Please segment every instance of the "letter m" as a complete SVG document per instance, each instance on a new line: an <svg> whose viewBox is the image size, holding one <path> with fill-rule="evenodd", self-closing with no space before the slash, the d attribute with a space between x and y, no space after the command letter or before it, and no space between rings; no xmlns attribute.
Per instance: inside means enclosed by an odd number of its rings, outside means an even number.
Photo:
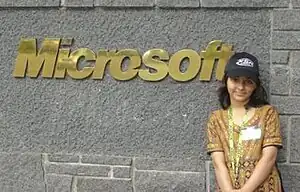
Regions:
<svg viewBox="0 0 300 192"><path fill-rule="evenodd" d="M41 47L37 53L37 44L36 39L21 39L18 50L18 53L13 74L14 77L23 77L27 76L37 78L40 73L42 69L42 77L52 78L57 58L58 51L60 43L60 39L54 38L46 38L42 43Z"/></svg>

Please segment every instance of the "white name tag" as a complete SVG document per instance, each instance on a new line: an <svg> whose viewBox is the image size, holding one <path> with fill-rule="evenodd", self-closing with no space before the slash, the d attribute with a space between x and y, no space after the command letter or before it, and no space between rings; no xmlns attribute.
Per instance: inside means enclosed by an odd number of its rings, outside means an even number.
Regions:
<svg viewBox="0 0 300 192"><path fill-rule="evenodd" d="M243 141L250 140L260 139L261 137L262 132L260 128L256 126L251 126L253 127L248 127L245 129L241 130L241 138Z"/></svg>

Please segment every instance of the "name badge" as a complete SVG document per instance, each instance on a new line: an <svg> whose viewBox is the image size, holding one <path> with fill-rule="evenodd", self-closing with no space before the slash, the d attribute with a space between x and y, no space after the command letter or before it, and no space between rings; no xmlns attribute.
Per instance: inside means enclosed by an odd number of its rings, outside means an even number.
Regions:
<svg viewBox="0 0 300 192"><path fill-rule="evenodd" d="M245 129L241 130L241 135L240 135L242 140L244 141L251 140L260 139L261 137L262 132L260 128L256 126L251 126L253 127L248 127Z"/></svg>

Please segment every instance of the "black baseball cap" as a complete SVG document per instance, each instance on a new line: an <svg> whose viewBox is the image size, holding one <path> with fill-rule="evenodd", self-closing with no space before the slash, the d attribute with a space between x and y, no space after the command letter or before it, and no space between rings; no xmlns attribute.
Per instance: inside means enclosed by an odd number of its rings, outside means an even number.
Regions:
<svg viewBox="0 0 300 192"><path fill-rule="evenodd" d="M232 77L245 76L250 78L257 84L259 80L259 66L258 59L253 55L249 53L245 52L238 52L234 54L233 54L228 61L225 68L225 75L229 77Z"/></svg>

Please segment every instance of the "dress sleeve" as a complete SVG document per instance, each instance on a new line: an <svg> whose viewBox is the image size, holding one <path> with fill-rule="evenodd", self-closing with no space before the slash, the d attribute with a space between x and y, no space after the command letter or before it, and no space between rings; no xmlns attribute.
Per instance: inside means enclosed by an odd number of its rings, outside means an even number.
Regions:
<svg viewBox="0 0 300 192"><path fill-rule="evenodd" d="M218 131L218 129L216 121L214 113L210 114L207 124L207 137L208 141L207 148L207 153L209 154L216 151L224 151L219 135L217 129Z"/></svg>
<svg viewBox="0 0 300 192"><path fill-rule="evenodd" d="M280 130L280 122L279 115L275 107L270 107L272 108L269 108L266 114L264 133L263 143L263 147L270 146L270 145L277 146L280 148L282 147L282 138Z"/></svg>

